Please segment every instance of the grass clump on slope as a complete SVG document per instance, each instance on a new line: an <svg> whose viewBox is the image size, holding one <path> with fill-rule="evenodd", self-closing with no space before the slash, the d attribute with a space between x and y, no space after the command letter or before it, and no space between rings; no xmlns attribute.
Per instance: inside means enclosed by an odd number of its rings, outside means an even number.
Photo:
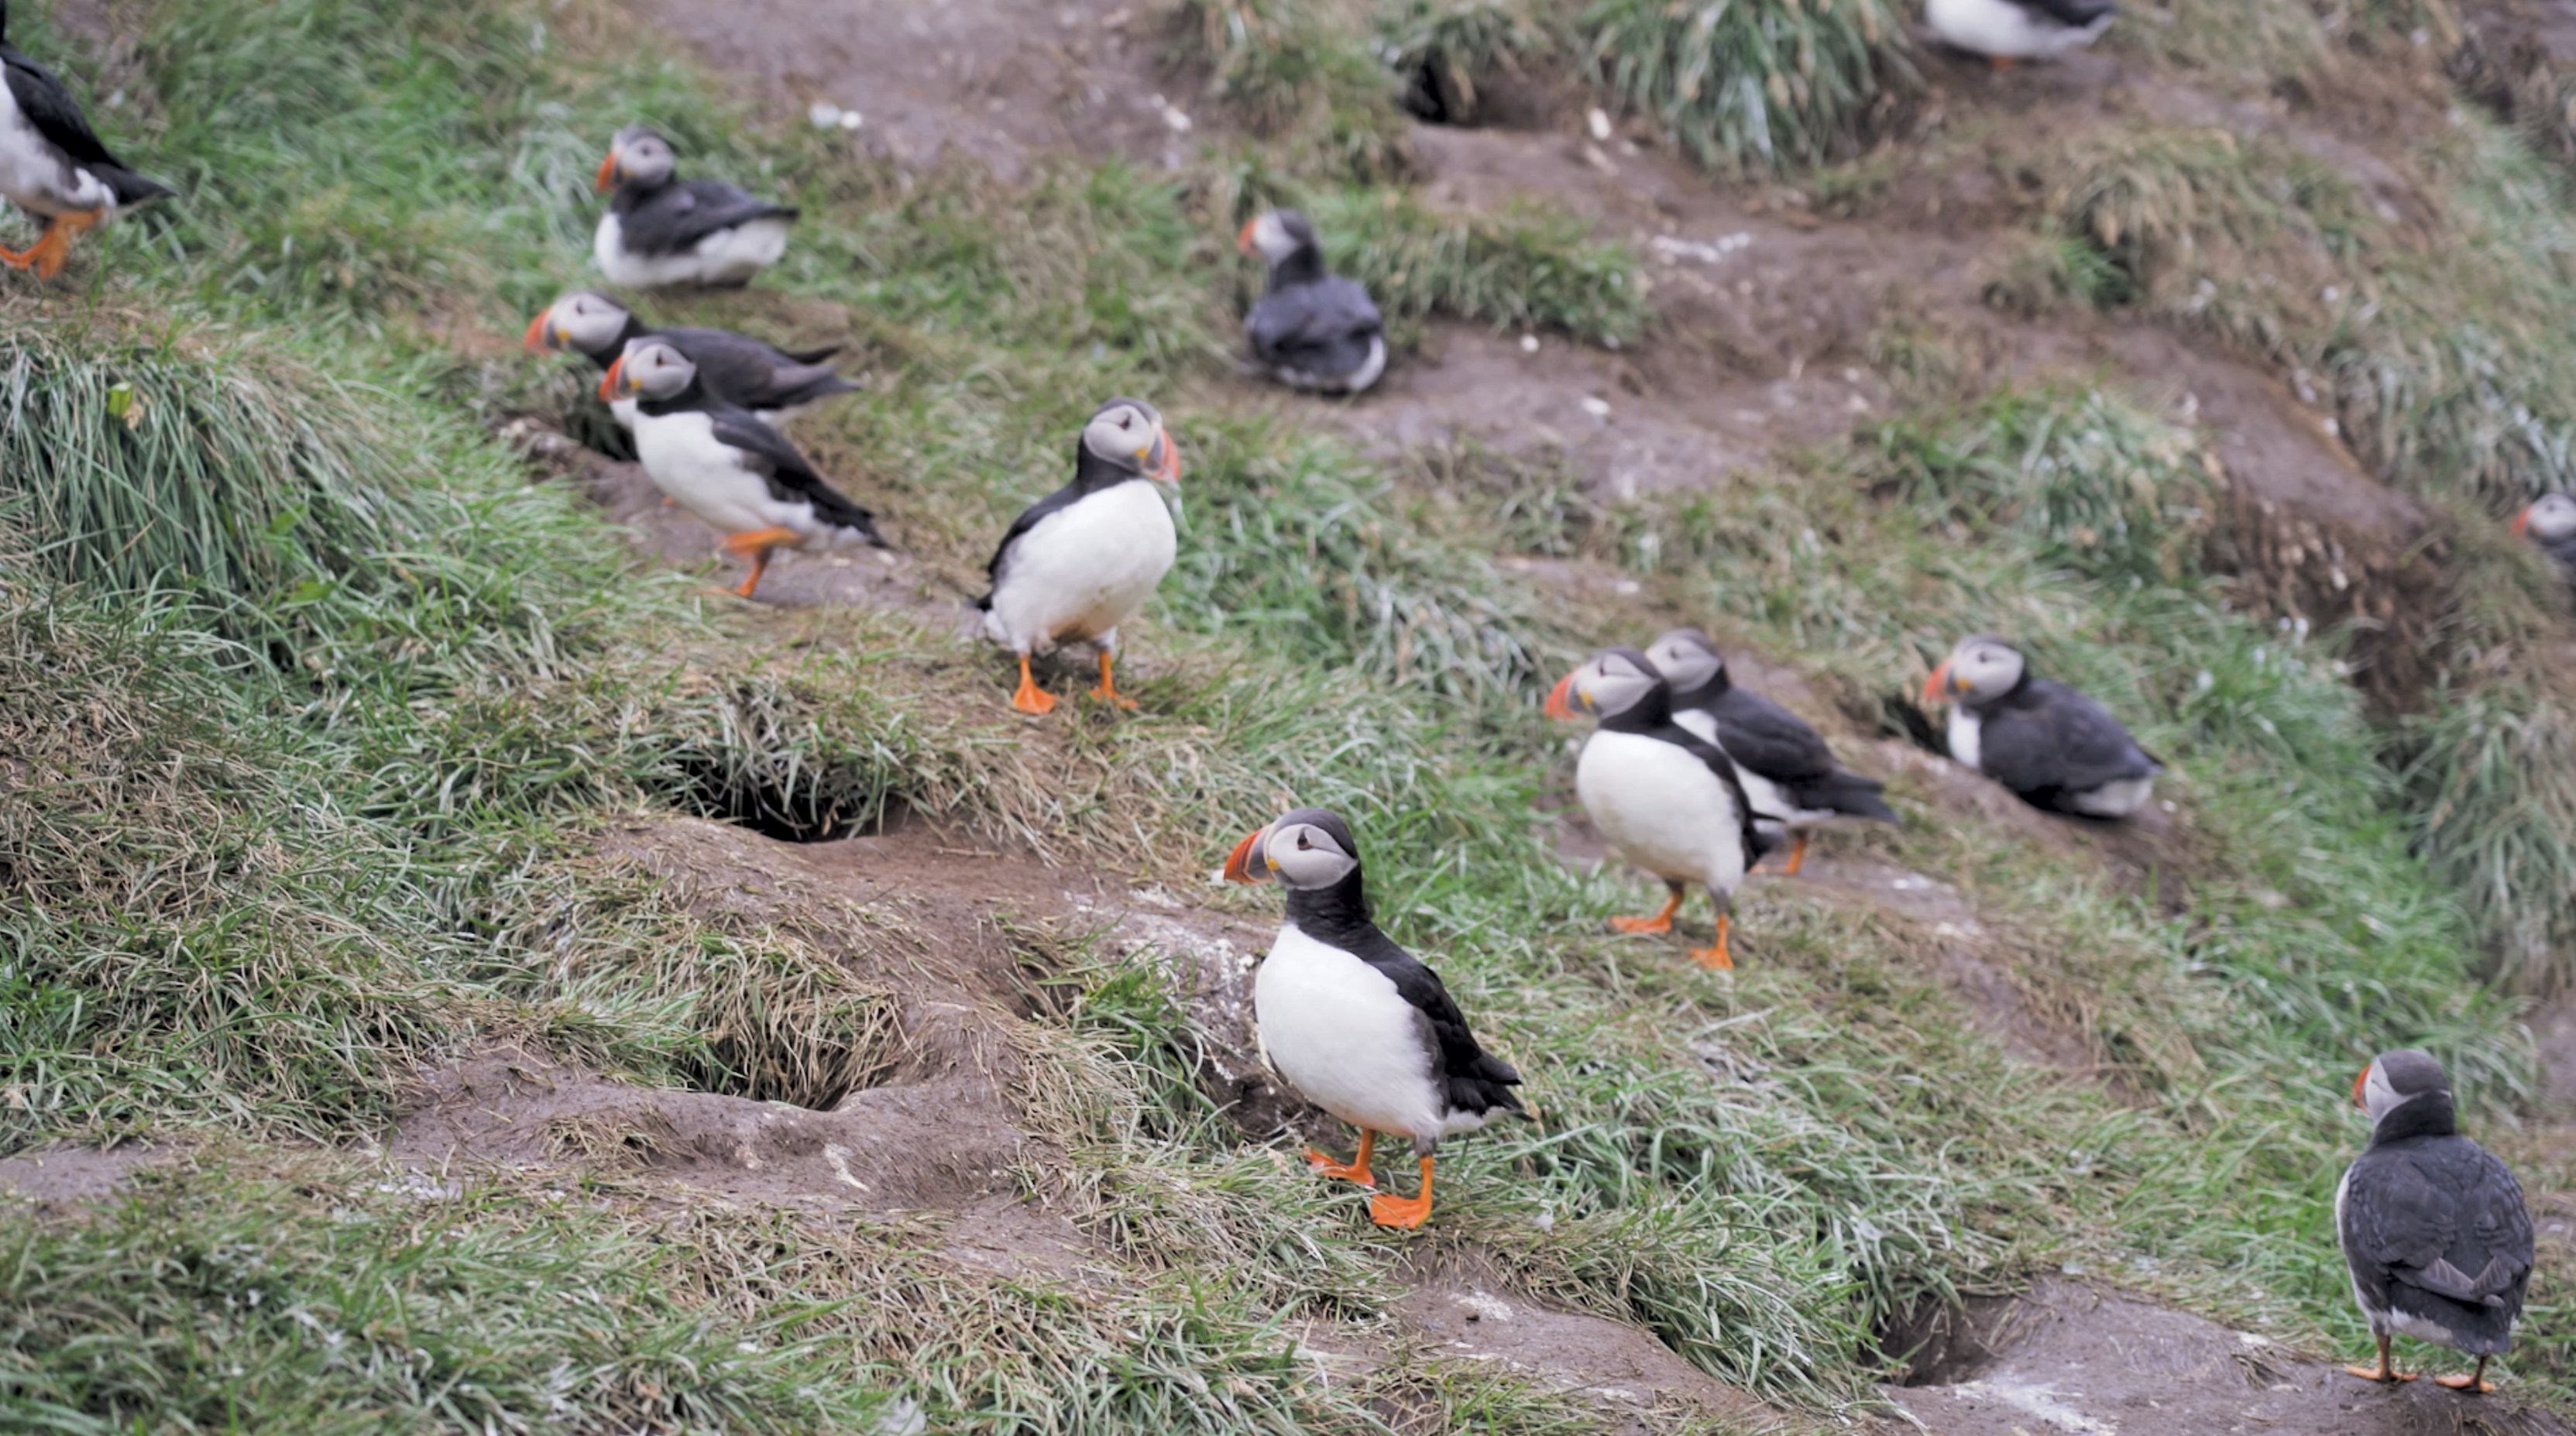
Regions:
<svg viewBox="0 0 2576 1436"><path fill-rule="evenodd" d="M1711 0L1689 5L1657 0L1593 0L1574 22L1578 44L1597 80L1624 108L1657 124L1700 164L1729 175L1776 173L1850 155L1885 120L1897 94L1915 83L1900 15L1880 0Z"/></svg>

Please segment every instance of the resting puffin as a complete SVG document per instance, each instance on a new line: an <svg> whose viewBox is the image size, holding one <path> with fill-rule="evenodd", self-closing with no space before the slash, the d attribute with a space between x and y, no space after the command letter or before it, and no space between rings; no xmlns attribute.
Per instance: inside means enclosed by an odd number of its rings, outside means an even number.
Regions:
<svg viewBox="0 0 2576 1436"><path fill-rule="evenodd" d="M1316 1172L1374 1187L1369 1164L1378 1132L1410 1137L1419 1166L1420 1190L1413 1199L1378 1193L1369 1201L1372 1221L1387 1227L1418 1228L1432 1208L1434 1151L1442 1137L1476 1129L1497 1113L1524 1111L1512 1088L1522 1081L1514 1067L1482 1049L1436 973L1391 940L1374 924L1364 893L1358 845L1343 818L1327 810L1301 807L1243 838L1227 859L1222 876L1233 882L1280 881L1286 892L1286 921L1255 974L1253 1002L1260 1043L1271 1065L1309 1101L1360 1129L1356 1155L1346 1164L1310 1148L1305 1155Z"/></svg>
<svg viewBox="0 0 2576 1436"><path fill-rule="evenodd" d="M1953 47L1987 57L2000 70L2022 59L2049 59L2092 44L2115 17L2114 0L1928 0L1924 18L1938 38Z"/></svg>
<svg viewBox="0 0 2576 1436"><path fill-rule="evenodd" d="M1995 779L2033 806L2057 812L2100 818L2128 818L2146 803L2161 762L2140 748L2121 724L2097 703L2063 684L2029 675L2025 656L2009 642L1991 634L1963 638L1927 679L1922 695L1927 703L1955 701L1946 732L1953 760Z"/></svg>
<svg viewBox="0 0 2576 1436"><path fill-rule="evenodd" d="M1091 695L1122 707L1134 706L1114 690L1113 661L1119 627L1138 612L1176 558L1176 529L1155 484L1178 484L1181 460L1157 410L1140 400L1113 397L1098 408L1078 438L1073 481L1027 508L1015 519L987 565L991 591L978 601L989 637L1018 654L1020 675L1012 706L1024 713L1045 715L1057 701L1035 685L1030 655L1066 641L1089 641L1098 651L1099 683Z"/></svg>
<svg viewBox="0 0 2576 1436"><path fill-rule="evenodd" d="M1733 685L1716 645L1698 629L1678 629L1660 636L1646 651L1647 660L1663 675L1670 689L1673 721L1702 739L1722 747L1734 764L1758 825L1771 838L1786 830L1793 842L1781 873L1798 873L1808 844L1807 829L1841 817L1896 822L1897 817L1880 796L1884 783L1838 768L1825 741L1799 717L1763 696Z"/></svg>
<svg viewBox="0 0 2576 1436"><path fill-rule="evenodd" d="M50 280L60 272L73 237L127 209L176 192L125 167L98 138L63 84L54 74L6 43L7 6L0 0L0 70L5 70L5 84L0 84L0 195L46 224L41 237L24 252L0 248L0 262L15 268L33 268L39 278Z"/></svg>
<svg viewBox="0 0 2576 1436"><path fill-rule="evenodd" d="M634 339L658 337L696 365L698 380L712 398L753 412L764 422L774 425L822 399L862 389L863 385L840 375L824 362L838 352L837 346L792 353L733 331L707 328L652 329L616 301L591 291L571 291L530 321L524 342L529 351L578 352L606 371ZM636 400L619 399L610 406L621 425L632 431Z"/></svg>
<svg viewBox="0 0 2576 1436"><path fill-rule="evenodd" d="M2576 588L2576 494L2552 491L2517 513L2512 522L2512 531L2519 536L2526 536L2552 558L2566 574L2572 588Z"/></svg>
<svg viewBox="0 0 2576 1436"><path fill-rule="evenodd" d="M2338 1240L2350 1271L2354 1295L2376 1339L2377 1367L2348 1366L2350 1374L2382 1383L2413 1380L2391 1367L2391 1334L2403 1334L2477 1356L2473 1373L2436 1378L2437 1384L2475 1394L2492 1390L2484 1375L2490 1359L2508 1349L2534 1265L2534 1231L2517 1182L2501 1161L2455 1129L2453 1104L2441 1066L2422 1050L2405 1049L2382 1053L2354 1079L2353 1097L2374 1122L2370 1142L2339 1183L2334 1205Z"/></svg>
<svg viewBox="0 0 2576 1436"><path fill-rule="evenodd" d="M1387 355L1380 313L1359 283L1327 271L1312 224L1294 210L1272 210L1253 219L1238 232L1238 247L1245 255L1262 257L1270 269L1266 291L1247 314L1244 327L1253 355L1272 376L1291 387L1333 394L1358 394L1373 385L1383 372Z"/></svg>
<svg viewBox="0 0 2576 1436"><path fill-rule="evenodd" d="M1545 700L1548 717L1567 718L1586 712L1599 719L1577 762L1576 794L1596 827L1625 860L1668 883L1664 907L1651 917L1614 917L1613 929L1633 933L1667 933L1690 881L1706 886L1716 909L1715 941L1690 955L1706 967L1732 968L1728 947L1731 894L1770 844L1757 826L1736 766L1723 749L1673 721L1667 681L1642 652L1625 647L1604 650L1560 680Z"/></svg>
<svg viewBox="0 0 2576 1436"><path fill-rule="evenodd" d="M645 126L631 126L618 131L594 181L599 191L614 191L610 209L595 232L594 255L599 268L615 285L643 288L690 284L714 287L738 287L782 256L797 209L756 198L736 187L713 179L674 180L675 157L666 139Z"/></svg>
<svg viewBox="0 0 2576 1436"><path fill-rule="evenodd" d="M735 593L749 599L776 548L814 549L847 535L886 548L868 512L832 488L787 440L747 410L708 395L694 364L674 346L659 337L635 341L610 367L599 385L602 400L636 399L635 439L638 456L649 478L668 496L725 534L720 546L751 561L751 572Z"/></svg>

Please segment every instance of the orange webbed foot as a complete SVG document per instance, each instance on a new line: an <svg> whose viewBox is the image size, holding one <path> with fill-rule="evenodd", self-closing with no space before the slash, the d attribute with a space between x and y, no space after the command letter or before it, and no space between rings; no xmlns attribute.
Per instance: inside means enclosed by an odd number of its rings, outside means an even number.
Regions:
<svg viewBox="0 0 2576 1436"><path fill-rule="evenodd" d="M2492 1383L2470 1374L2463 1373L2434 1377L2435 1384L2449 1389L2476 1394L2491 1393L2495 1388Z"/></svg>
<svg viewBox="0 0 2576 1436"><path fill-rule="evenodd" d="M1403 1198L1384 1193L1374 1195L1370 1200L1370 1217L1377 1225L1401 1229L1417 1229L1428 1217L1432 1204L1434 1159L1427 1155L1420 1158L1420 1190L1414 1198Z"/></svg>
<svg viewBox="0 0 2576 1436"><path fill-rule="evenodd" d="M1303 1154L1312 1171L1328 1178L1351 1181L1363 1187L1374 1189L1374 1182L1364 1149L1352 1162L1342 1162L1317 1149L1309 1149Z"/></svg>
<svg viewBox="0 0 2576 1436"><path fill-rule="evenodd" d="M1693 951L1690 956L1702 966L1715 970L1732 970L1733 966L1728 944L1730 925L1730 915L1722 913L1718 916L1714 943L1710 947Z"/></svg>
<svg viewBox="0 0 2576 1436"><path fill-rule="evenodd" d="M1610 926L1614 931L1633 934L1655 934L1668 933L1672 926L1669 916L1657 915L1653 916L1615 916L1610 919Z"/></svg>
<svg viewBox="0 0 2576 1436"><path fill-rule="evenodd" d="M1098 655L1099 675L1099 684L1089 692L1091 697L1121 708L1134 709L1136 705L1135 701L1118 694L1115 689L1112 672L1112 655L1104 650Z"/></svg>
<svg viewBox="0 0 2576 1436"><path fill-rule="evenodd" d="M1019 658L1020 672L1019 684L1011 700L1013 708L1025 714L1044 716L1052 711L1056 700L1036 685L1032 676L1029 656L1023 653Z"/></svg>
<svg viewBox="0 0 2576 1436"><path fill-rule="evenodd" d="M2383 1367L2375 1368L2349 1364L2345 1369L2348 1374L2365 1380L2382 1383L2401 1383L2416 1380L2418 1374L2397 1372L2393 1368Z"/></svg>

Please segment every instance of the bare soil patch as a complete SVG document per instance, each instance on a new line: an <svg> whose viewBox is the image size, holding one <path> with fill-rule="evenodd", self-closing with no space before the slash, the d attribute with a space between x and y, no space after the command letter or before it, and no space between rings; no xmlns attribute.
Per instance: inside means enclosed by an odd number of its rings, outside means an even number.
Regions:
<svg viewBox="0 0 2576 1436"><path fill-rule="evenodd" d="M112 1147L55 1146L0 1159L0 1210L12 1203L28 1203L39 1216L56 1216L104 1201L119 1192L136 1172L184 1160L183 1148L129 1141Z"/></svg>

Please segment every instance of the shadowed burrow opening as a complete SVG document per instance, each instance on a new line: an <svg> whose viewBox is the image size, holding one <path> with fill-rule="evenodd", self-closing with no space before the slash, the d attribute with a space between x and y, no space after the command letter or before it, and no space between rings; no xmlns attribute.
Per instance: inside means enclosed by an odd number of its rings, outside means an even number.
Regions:
<svg viewBox="0 0 2576 1436"><path fill-rule="evenodd" d="M786 698L773 691L745 689L728 696L713 715L716 730L704 742L685 742L670 755L683 803L699 815L742 826L776 841L800 844L834 841L858 833L874 833L899 820L901 801L892 787L895 773L884 764L858 761L817 749L811 729L795 717Z"/></svg>
<svg viewBox="0 0 2576 1436"><path fill-rule="evenodd" d="M852 1093L888 1085L896 1075L907 1046L899 1007L890 993L861 984L829 962L805 953L728 946L705 954L696 972L690 1025L700 1042L676 1062L677 1073L687 1090L779 1103L817 1111L833 1111Z"/></svg>
<svg viewBox="0 0 2576 1436"><path fill-rule="evenodd" d="M2008 1345L2012 1321L2021 1303L2015 1296L1971 1296L1946 1299L1928 1293L1884 1313L1873 1326L1873 1340L1884 1368L1892 1372L1891 1383L1905 1387L1952 1385L1974 1379L1997 1362Z"/></svg>
<svg viewBox="0 0 2576 1436"><path fill-rule="evenodd" d="M1880 694L1875 714L1857 715L1875 723L1879 735L1900 739L1924 751L1943 757L1949 756L1945 723L1922 706L1912 694L1900 689Z"/></svg>
<svg viewBox="0 0 2576 1436"><path fill-rule="evenodd" d="M1394 45L1389 60L1400 82L1398 97L1402 109L1425 123L1465 128L1536 128L1544 122L1546 86L1511 59L1506 35L1464 33L1432 36L1430 44Z"/></svg>

